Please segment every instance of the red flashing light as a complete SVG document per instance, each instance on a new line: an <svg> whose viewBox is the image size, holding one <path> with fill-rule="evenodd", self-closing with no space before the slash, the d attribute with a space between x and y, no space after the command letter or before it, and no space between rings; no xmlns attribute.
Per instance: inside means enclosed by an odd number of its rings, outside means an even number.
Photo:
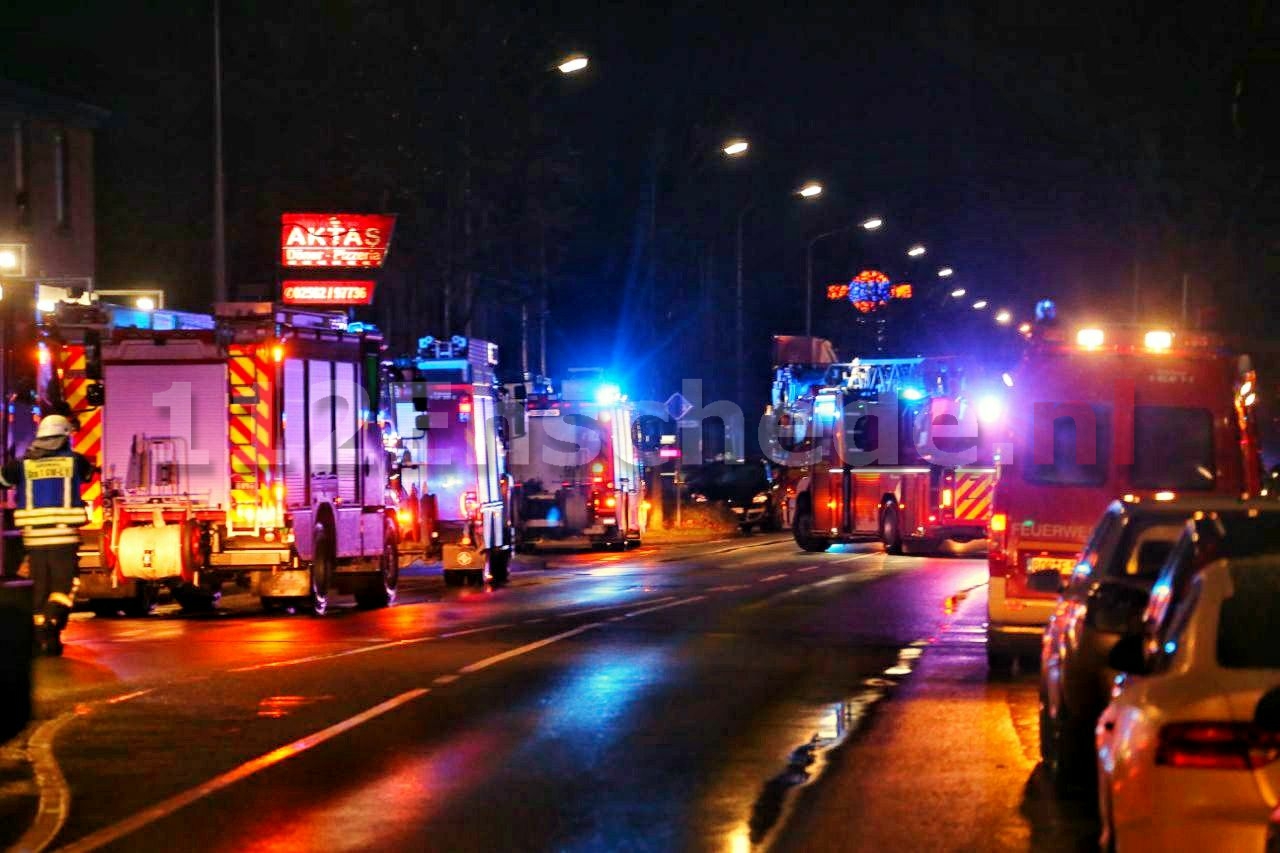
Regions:
<svg viewBox="0 0 1280 853"><path fill-rule="evenodd" d="M473 403L470 397L463 397L458 404L458 413L468 415L472 413L473 409Z"/></svg>
<svg viewBox="0 0 1280 853"><path fill-rule="evenodd" d="M609 508L616 508L617 504L617 500L615 496L610 496L605 499L605 506Z"/></svg>

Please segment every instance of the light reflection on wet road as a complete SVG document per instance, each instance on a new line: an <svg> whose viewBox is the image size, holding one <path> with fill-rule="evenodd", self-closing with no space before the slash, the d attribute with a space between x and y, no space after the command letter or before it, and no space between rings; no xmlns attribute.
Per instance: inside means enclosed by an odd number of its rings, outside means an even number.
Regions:
<svg viewBox="0 0 1280 853"><path fill-rule="evenodd" d="M113 849L170 849L178 836L192 849L749 850L773 839L801 799L824 786L827 759L914 670L929 642L947 633L967 592L986 581L982 561L885 556L872 546L817 555L800 553L786 538L757 539L606 555L553 555L547 568L523 567L505 589L446 590L436 577L410 576L400 606L376 613L345 610L325 619L257 616L248 600L229 596L223 614L193 618L166 613L143 620L81 619L70 629L67 658L39 663L41 716L54 718L76 705L89 711L59 734L56 752L73 794L71 813L56 842L106 840ZM397 696L423 688L430 690L311 747L305 739ZM305 748L204 795L200 786L295 741ZM189 797L116 838L110 827L186 792Z"/></svg>

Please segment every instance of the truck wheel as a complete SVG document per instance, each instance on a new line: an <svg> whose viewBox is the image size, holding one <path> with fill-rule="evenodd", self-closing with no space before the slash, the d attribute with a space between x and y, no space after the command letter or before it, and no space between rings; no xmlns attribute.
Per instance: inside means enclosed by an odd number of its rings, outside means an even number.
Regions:
<svg viewBox="0 0 1280 853"><path fill-rule="evenodd" d="M899 555L903 553L903 541L901 535L898 509L895 503L890 503L882 512L880 520L880 537L885 546L886 552L890 554Z"/></svg>
<svg viewBox="0 0 1280 853"><path fill-rule="evenodd" d="M334 573L333 541L331 532L325 524L321 523L315 526L313 540L314 553L310 569L310 579L311 591L308 597L308 606L313 616L323 616L327 612L329 603L329 591Z"/></svg>
<svg viewBox="0 0 1280 853"><path fill-rule="evenodd" d="M798 508L793 529L793 533L795 540L801 549L807 552L824 552L828 550L831 544L829 540L815 536L813 530L813 516L807 505Z"/></svg>
<svg viewBox="0 0 1280 853"><path fill-rule="evenodd" d="M490 550L489 557L489 570L491 578L494 583L506 583L509 578L509 568L512 554L510 550L502 548Z"/></svg>
<svg viewBox="0 0 1280 853"><path fill-rule="evenodd" d="M384 547L379 563L379 570L377 576L370 580L365 588L356 593L356 602L359 607L369 609L384 608L394 604L397 592L399 564L399 553L395 527L388 521L384 531Z"/></svg>
<svg viewBox="0 0 1280 853"><path fill-rule="evenodd" d="M208 613L213 611L221 593L188 584L179 587L173 591L173 596L179 605L183 613L190 614Z"/></svg>
<svg viewBox="0 0 1280 853"><path fill-rule="evenodd" d="M156 590L152 585L137 581L135 595L120 602L120 608L126 617L137 618L148 616L155 610L157 594Z"/></svg>
<svg viewBox="0 0 1280 853"><path fill-rule="evenodd" d="M260 601L264 613L271 614L275 614L284 611L286 607L285 600L279 597L261 596Z"/></svg>

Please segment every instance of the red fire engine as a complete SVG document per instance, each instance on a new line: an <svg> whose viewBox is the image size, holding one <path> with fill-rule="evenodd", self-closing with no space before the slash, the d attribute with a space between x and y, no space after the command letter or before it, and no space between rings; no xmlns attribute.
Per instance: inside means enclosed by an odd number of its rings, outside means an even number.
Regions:
<svg viewBox="0 0 1280 853"><path fill-rule="evenodd" d="M1052 320L1036 328L1022 365L1011 375L1007 452L1001 452L990 531L987 654L993 668L1008 667L1016 656L1038 656L1042 630L1055 606L1062 576L1071 574L1092 527L1111 499L1168 500L1180 495L1257 494L1262 484L1254 411L1258 383L1247 361L1229 354L1220 343L1201 333L1127 327L1065 329Z"/></svg>
<svg viewBox="0 0 1280 853"><path fill-rule="evenodd" d="M441 550L445 583L482 582L486 573L497 583L507 580L514 540L504 418L500 416L501 389L496 377L497 345L458 336L449 339L421 338L417 354L384 363L390 379L385 384L383 410L393 431L385 437L393 458L392 489L399 501L398 513L406 547L414 548L426 556Z"/></svg>
<svg viewBox="0 0 1280 853"><path fill-rule="evenodd" d="M527 397L524 408L525 422L514 429L510 465L515 482L517 537L522 546L529 547L540 541L584 538L594 547L639 545L641 537L642 471L633 439L633 410L617 386L604 381L599 369L574 369L558 395L543 391ZM525 388L517 385L517 396Z"/></svg>
<svg viewBox="0 0 1280 853"><path fill-rule="evenodd" d="M82 558L82 594L104 610L120 605L145 613L158 587L169 587L185 609L211 607L225 583L234 582L259 595L267 610L290 604L324 614L332 592L352 592L363 607L387 606L395 599L399 563L394 512L386 505L384 452L368 400L377 398L380 335L339 315L282 309L269 303L222 304L205 328L87 328L78 347L51 345L66 395L82 426L76 442L88 451L99 450L102 473L101 530L96 542L88 535ZM78 404L74 398L81 377L89 385Z"/></svg>
<svg viewBox="0 0 1280 853"><path fill-rule="evenodd" d="M990 425L1000 412L1000 396L991 389L981 389L978 376L965 376L965 363L953 358L885 358L830 365L822 383L780 413L779 423L789 434L780 447L788 453L788 463L805 467L797 482L793 529L796 541L806 551L824 551L835 543L880 540L890 553L902 553L905 548L933 549L966 552L984 548L994 477Z"/></svg>

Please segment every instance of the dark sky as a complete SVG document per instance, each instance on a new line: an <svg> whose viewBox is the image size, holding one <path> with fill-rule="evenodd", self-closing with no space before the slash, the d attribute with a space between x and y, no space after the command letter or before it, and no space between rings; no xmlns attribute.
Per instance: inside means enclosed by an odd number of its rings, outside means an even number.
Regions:
<svg viewBox="0 0 1280 853"><path fill-rule="evenodd" d="M567 217L553 236L552 370L586 362L646 364L656 348L716 370L711 354L689 343L712 332L723 356L732 284L732 222L748 199L746 272L753 385L764 372L769 335L800 330L803 313L803 247L808 236L874 212L887 221L879 234L827 240L814 255L820 285L874 265L937 290L932 273L942 262L958 269L954 281L1026 316L1035 298L1054 296L1078 315L1113 317L1130 311L1136 267L1144 316L1176 319L1182 276L1187 274L1196 306L1275 291L1276 185L1269 130L1256 103L1276 75L1264 49L1276 36L1269 3L870 3L781 5L608 3L506 4L223 0L230 271L240 286L273 281L274 222L281 209L326 206L400 212L396 308L438 324L443 262L445 224L464 149L472 154L474 191L488 207L474 227L497 236L481 267L480 300L513 305L528 286L528 241L499 234L529 206L509 170L532 115L574 166L572 185L552 207ZM114 115L99 137L99 279L107 286L159 283L193 308L206 305L210 293L211 19L209 4L43 2L11 7L0 47L0 75L102 105ZM852 312L817 296L817 326L838 339L848 331ZM581 79L562 79L546 68L568 49L589 52L593 68ZM754 141L750 161L728 165L715 156L719 143L737 132ZM489 333L513 344L512 312L501 307L486 320ZM789 192L812 176L829 188L821 201L801 204ZM657 252L645 241L655 151ZM684 301L704 285L714 313L691 318ZM899 324L970 322L923 309ZM902 253L917 240L931 249L924 263L910 264ZM707 284L697 275L699 251L713 258Z"/></svg>

